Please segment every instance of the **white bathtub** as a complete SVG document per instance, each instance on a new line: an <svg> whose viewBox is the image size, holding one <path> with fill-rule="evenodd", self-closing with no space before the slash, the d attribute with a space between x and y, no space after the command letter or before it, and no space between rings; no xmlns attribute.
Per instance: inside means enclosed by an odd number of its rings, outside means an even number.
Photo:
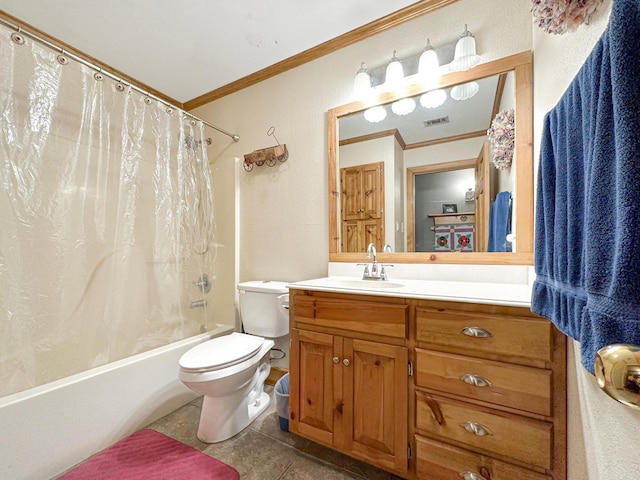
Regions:
<svg viewBox="0 0 640 480"><path fill-rule="evenodd" d="M223 326L214 331L184 340L22 392L0 398L0 437L4 440L0 453L0 475L3 480L45 480L60 474L74 465L195 398L195 394L178 380L178 359L186 350L210 338L232 332L231 327Z"/></svg>

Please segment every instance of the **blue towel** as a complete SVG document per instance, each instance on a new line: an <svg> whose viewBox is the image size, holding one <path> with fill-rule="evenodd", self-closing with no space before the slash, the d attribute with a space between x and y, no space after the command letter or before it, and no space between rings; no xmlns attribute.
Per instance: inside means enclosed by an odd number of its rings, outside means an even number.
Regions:
<svg viewBox="0 0 640 480"><path fill-rule="evenodd" d="M614 0L608 26L558 104L546 115L542 138L537 190L535 242L535 266L537 278L533 286L531 311L548 318L562 331L580 342L583 366L593 374L595 353L602 347L614 343L640 344L640 56L637 44L640 37L640 2L636 0Z"/></svg>
<svg viewBox="0 0 640 480"><path fill-rule="evenodd" d="M506 191L497 193L496 200L490 205L489 226L488 252L504 252L511 251L511 242L507 242L507 236L511 231L511 193Z"/></svg>

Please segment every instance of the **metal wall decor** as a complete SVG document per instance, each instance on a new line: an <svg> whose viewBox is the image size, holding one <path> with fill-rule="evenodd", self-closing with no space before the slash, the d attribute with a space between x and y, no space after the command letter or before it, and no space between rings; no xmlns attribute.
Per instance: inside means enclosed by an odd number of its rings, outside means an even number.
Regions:
<svg viewBox="0 0 640 480"><path fill-rule="evenodd" d="M274 133L275 129L272 125L267 132L267 135L273 136L277 143L277 145L253 151L253 152L244 155L243 167L248 172L253 171L254 165L261 166L265 164L271 167L275 166L278 162L283 163L289 158L289 153L285 144L281 145Z"/></svg>

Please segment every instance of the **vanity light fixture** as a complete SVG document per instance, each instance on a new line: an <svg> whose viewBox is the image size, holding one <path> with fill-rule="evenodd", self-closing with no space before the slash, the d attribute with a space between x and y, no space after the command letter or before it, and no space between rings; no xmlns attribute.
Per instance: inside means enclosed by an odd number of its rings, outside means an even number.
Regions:
<svg viewBox="0 0 640 480"><path fill-rule="evenodd" d="M479 90L479 84L474 81L452 87L450 94L451 98L455 100L461 101L469 99L476 95Z"/></svg>
<svg viewBox="0 0 640 480"><path fill-rule="evenodd" d="M382 106L375 106L368 109L364 111L364 117L368 122L373 123L378 123L385 119L387 115L386 109Z"/></svg>
<svg viewBox="0 0 640 480"><path fill-rule="evenodd" d="M400 86L400 85L404 79L404 73L402 64L398 58L394 49L392 58L390 60L386 69L385 80L385 86L393 88Z"/></svg>
<svg viewBox="0 0 640 480"><path fill-rule="evenodd" d="M411 113L415 110L416 105L415 101L411 98L404 98L392 103L391 108L394 114L401 116L407 115Z"/></svg>
<svg viewBox="0 0 640 480"><path fill-rule="evenodd" d="M371 88L371 75L368 73L366 64L362 61L361 66L356 75L354 79L353 90L352 95L354 99L361 99L366 97L369 92Z"/></svg>
<svg viewBox="0 0 640 480"><path fill-rule="evenodd" d="M476 52L476 46L475 39L471 33L467 30L467 24L465 24L465 30L456 44L453 62L449 63L449 69L452 71L464 71L476 65L480 62L480 57Z"/></svg>
<svg viewBox="0 0 640 480"><path fill-rule="evenodd" d="M434 90L424 93L420 98L420 104L424 107L430 109L436 108L442 105L446 101L447 95L445 91L441 89Z"/></svg>
<svg viewBox="0 0 640 480"><path fill-rule="evenodd" d="M435 80L439 76L438 72L440 66L437 54L435 50L430 43L430 39L427 39L427 45L424 50L419 59L418 73L421 78L428 82Z"/></svg>

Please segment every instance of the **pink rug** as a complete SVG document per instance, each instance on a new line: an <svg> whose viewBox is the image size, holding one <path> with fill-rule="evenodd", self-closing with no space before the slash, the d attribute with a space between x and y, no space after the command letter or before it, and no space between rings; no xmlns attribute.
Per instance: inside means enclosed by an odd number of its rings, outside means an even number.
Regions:
<svg viewBox="0 0 640 480"><path fill-rule="evenodd" d="M150 479L175 480L238 480L240 476L237 470L193 448L151 429L145 429L135 433L97 454L60 477L65 480L146 480Z"/></svg>

